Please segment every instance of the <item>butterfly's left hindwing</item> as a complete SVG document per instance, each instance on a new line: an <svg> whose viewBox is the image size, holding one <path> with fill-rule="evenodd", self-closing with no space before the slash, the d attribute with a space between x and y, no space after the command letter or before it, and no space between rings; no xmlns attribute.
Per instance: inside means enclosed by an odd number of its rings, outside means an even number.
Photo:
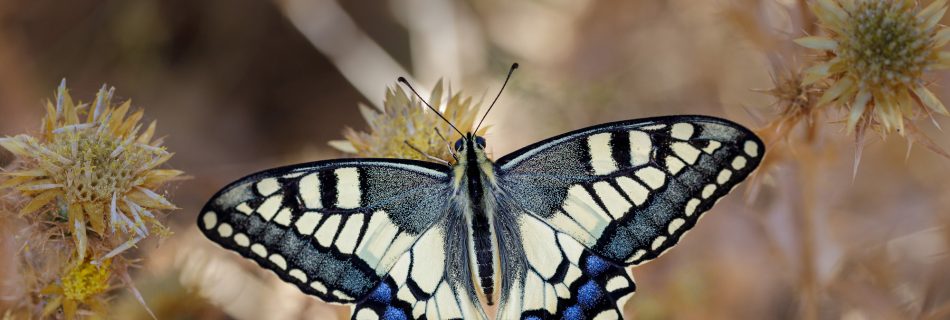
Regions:
<svg viewBox="0 0 950 320"><path fill-rule="evenodd" d="M422 162L380 159L374 159L325 161L269 170L246 177L223 189L207 203L199 216L199 229L209 238L224 247L235 251L277 274L283 280L296 285L304 292L318 297L327 302L353 303L368 295L381 281L400 257L434 224L445 216L449 204L448 175L444 167Z"/></svg>
<svg viewBox="0 0 950 320"><path fill-rule="evenodd" d="M468 229L458 220L444 219L424 233L408 252L401 256L390 272L365 300L353 307L353 318L357 320L402 319L488 319L478 302L471 279L468 263L467 251L462 249L466 244Z"/></svg>

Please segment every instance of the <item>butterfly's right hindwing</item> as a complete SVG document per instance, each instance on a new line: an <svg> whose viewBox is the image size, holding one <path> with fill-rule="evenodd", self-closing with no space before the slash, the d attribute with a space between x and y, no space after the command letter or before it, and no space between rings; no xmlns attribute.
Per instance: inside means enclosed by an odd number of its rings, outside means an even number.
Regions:
<svg viewBox="0 0 950 320"><path fill-rule="evenodd" d="M235 251L279 275L281 279L296 285L304 292L318 297L327 302L353 303L368 295L417 239L447 212L449 195L448 173L445 167L414 161L379 159L356 159L318 162L269 170L246 177L233 183L216 194L205 206L198 218L199 229L209 238L224 247Z"/></svg>

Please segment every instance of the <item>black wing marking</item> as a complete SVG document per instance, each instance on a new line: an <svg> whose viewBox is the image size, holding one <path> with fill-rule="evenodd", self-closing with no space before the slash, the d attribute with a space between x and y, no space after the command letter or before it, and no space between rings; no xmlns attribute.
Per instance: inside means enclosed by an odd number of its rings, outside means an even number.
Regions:
<svg viewBox="0 0 950 320"><path fill-rule="evenodd" d="M327 302L352 303L367 295L382 279L396 262L429 227L443 217L449 207L448 167L423 162L388 159L355 159L316 162L268 170L240 179L221 190L206 204L198 218L199 229L209 238L225 248L233 250L274 272L283 280L294 284L304 292L318 297Z"/></svg>
<svg viewBox="0 0 950 320"><path fill-rule="evenodd" d="M653 259L678 242L681 236L696 224L700 216L752 172L758 165L765 151L762 142L748 129L726 120L701 116L671 116L610 123L579 130L540 142L499 159L498 177L504 193L522 210L529 212L557 230L570 235L595 253L621 265L638 264Z"/></svg>

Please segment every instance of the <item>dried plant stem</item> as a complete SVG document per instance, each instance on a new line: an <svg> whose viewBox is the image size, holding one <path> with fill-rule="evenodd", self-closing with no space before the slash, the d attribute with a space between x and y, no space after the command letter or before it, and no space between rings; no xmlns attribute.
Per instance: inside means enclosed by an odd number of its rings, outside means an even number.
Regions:
<svg viewBox="0 0 950 320"><path fill-rule="evenodd" d="M282 0L275 2L291 23L313 44L315 48L328 57L344 77L379 110L383 110L381 103L384 99L384 92L379 89L391 83L396 75L410 76L408 72L389 54L363 31L336 0L305 1L301 0ZM420 92L425 95L429 92Z"/></svg>
<svg viewBox="0 0 950 320"><path fill-rule="evenodd" d="M800 273L801 313L801 319L811 320L818 319L818 284L816 268L816 260L815 225L816 221L815 212L816 197L815 192L818 169L817 157L813 154L813 150L809 148L803 148L803 161L799 162L800 182L800 222L799 231L801 267Z"/></svg>

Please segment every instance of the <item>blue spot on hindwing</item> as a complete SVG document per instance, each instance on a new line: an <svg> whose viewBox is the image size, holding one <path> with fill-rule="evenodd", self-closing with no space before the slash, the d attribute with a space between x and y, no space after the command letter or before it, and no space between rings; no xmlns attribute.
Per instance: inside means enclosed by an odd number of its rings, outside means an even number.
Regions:
<svg viewBox="0 0 950 320"><path fill-rule="evenodd" d="M577 296L578 302L584 309L588 309L595 305L596 303L601 297L603 293L602 289L594 280L590 280L581 286L578 291Z"/></svg>
<svg viewBox="0 0 950 320"><path fill-rule="evenodd" d="M387 283L383 282L378 286L370 296L369 299L375 301L383 303L387 303L391 301L392 297L392 291Z"/></svg>
<svg viewBox="0 0 950 320"><path fill-rule="evenodd" d="M584 315L582 310L579 306L575 305L570 307L569 307L564 310L562 319L567 320L580 320L584 319Z"/></svg>
<svg viewBox="0 0 950 320"><path fill-rule="evenodd" d="M409 320L405 312L392 306L388 306L385 312L382 317L382 319L387 320Z"/></svg>
<svg viewBox="0 0 950 320"><path fill-rule="evenodd" d="M589 255L586 260L586 266L585 270L591 277L595 277L599 275L606 270L609 266L609 264L601 258L597 256L593 255Z"/></svg>

